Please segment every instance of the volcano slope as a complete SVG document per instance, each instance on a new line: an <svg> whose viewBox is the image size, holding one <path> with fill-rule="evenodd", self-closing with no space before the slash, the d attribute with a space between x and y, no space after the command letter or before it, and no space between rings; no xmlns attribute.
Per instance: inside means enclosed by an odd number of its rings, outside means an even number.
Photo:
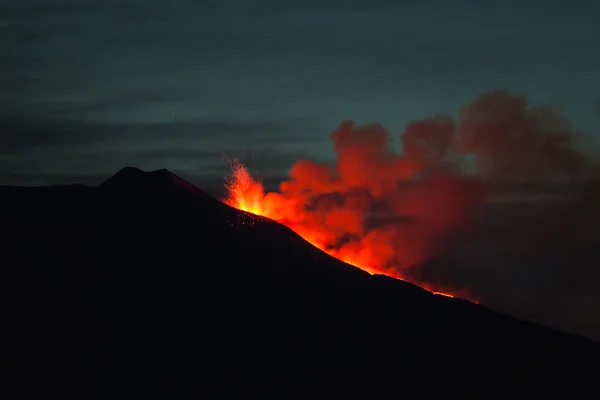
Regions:
<svg viewBox="0 0 600 400"><path fill-rule="evenodd" d="M0 187L2 237L0 279L0 356L2 379L19 387L20 393L55 394L61 398L78 392L78 398L120 394L137 398L144 395L192 393L203 383L358 383L379 385L385 381L408 389L419 375L432 382L452 375L469 387L527 379L539 372L570 372L589 369L600 353L597 343L509 317L465 301L436 295L400 280L371 275L324 254L281 224L228 207L166 170L147 172L127 167L97 187L74 185L36 188Z"/></svg>

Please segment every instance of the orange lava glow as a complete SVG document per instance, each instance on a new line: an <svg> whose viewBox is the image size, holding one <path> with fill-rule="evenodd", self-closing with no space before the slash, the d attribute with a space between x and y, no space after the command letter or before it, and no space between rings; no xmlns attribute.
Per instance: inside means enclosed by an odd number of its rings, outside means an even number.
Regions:
<svg viewBox="0 0 600 400"><path fill-rule="evenodd" d="M223 202L237 209L267 217L285 225L293 230L309 243L344 262L361 269L371 274L381 274L416 284L434 294L454 298L454 294L440 291L421 283L402 278L399 268L383 268L379 267L381 256L380 252L389 252L389 248L385 246L378 246L377 237L361 241L359 246L349 246L338 248L332 248L326 244L331 238L330 232L315 229L309 224L305 223L305 219L296 215L299 199L290 198L277 193L266 193L262 183L253 177L245 166L235 160L230 164L231 172L226 179L227 198ZM341 212L340 218L351 218L353 215L345 215Z"/></svg>
<svg viewBox="0 0 600 400"><path fill-rule="evenodd" d="M236 161L232 161L232 172L230 176L226 177L226 189L228 193L228 197L225 203L237 209L253 213L259 215L263 215L262 203L265 193L262 185L253 178L245 167Z"/></svg>
<svg viewBox="0 0 600 400"><path fill-rule="evenodd" d="M410 121L399 135L399 150L393 150L393 134L380 124L374 123L360 126L351 121L343 121L330 135L335 155L328 163L305 159L294 162L278 190L269 192L240 163L232 162L232 174L227 178L228 204L236 208L267 217L289 227L316 247L337 258L373 274L383 274L419 285L435 294L472 299L472 293L460 290L469 283L461 280L461 273L452 266L453 255L464 248L464 238L475 233L477 224L486 224L484 216L492 199L491 182L558 182L566 177L578 180L596 176L596 170L575 145L581 142L579 132L572 131L564 117L547 107L531 107L524 97L496 89L483 94L461 107L456 118L446 114Z"/></svg>

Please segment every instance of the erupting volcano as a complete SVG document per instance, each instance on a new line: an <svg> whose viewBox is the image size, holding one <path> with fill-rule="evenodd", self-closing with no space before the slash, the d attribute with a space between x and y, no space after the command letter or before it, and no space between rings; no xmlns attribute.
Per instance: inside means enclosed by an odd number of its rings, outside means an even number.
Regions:
<svg viewBox="0 0 600 400"><path fill-rule="evenodd" d="M172 399L174 387L187 398L206 385L338 384L342 388L352 381L379 391L383 382L396 382L395 387L420 393L424 383L468 380L473 393L486 393L473 384L519 392L524 381L537 391L546 386L531 381L531 370L544 377L564 371L586 379L588 369L598 358L598 346L590 341L500 314L484 306L433 295L411 284L378 274L371 275L315 249L282 224L229 207L166 169L145 172L129 166L96 187L72 185L39 188L0 186L0 223L6 231L0 275L0 292L5 300L0 315L0 368L4 382L15 385L12 391L2 386L7 393L27 392L26 398L89 398L118 389ZM358 226L343 242L346 217L339 209L338 221L321 210L336 210L306 202L310 197L291 198L293 182L284 183L281 193L267 193L241 164L235 164L229 183L231 205L284 221L322 249L367 270L410 279L411 267L434 246L427 242L420 249L408 230L384 236L376 230L390 228L386 224ZM409 243L392 254L391 245L406 237ZM364 203L354 202L349 211L366 209ZM412 224L418 234L424 230L417 224ZM383 237L374 240L372 230Z"/></svg>
<svg viewBox="0 0 600 400"><path fill-rule="evenodd" d="M401 135L402 152L392 151L390 132L380 125L357 126L349 121L343 123L330 135L337 158L333 165L304 159L293 164L279 191L267 193L262 184L238 160L231 163L232 172L226 179L227 196L224 202L238 209L268 217L290 228L316 247L337 258L373 274L383 274L411 282L436 293L469 298L474 297L463 288L433 283L426 276L424 264L439 262L456 246L460 234L472 228L475 214L484 210L490 201L489 182L539 181L568 178L575 179L586 176L586 159L574 146L576 137L562 116L548 108L530 108L523 96L515 96L503 91L492 91L481 96L460 110L458 121L449 116L438 116L409 123Z"/></svg>
<svg viewBox="0 0 600 400"><path fill-rule="evenodd" d="M347 233L342 229L334 230L330 224L335 224L339 227L343 228L345 224L357 223L355 213L356 209L329 211L336 213L328 217L312 215L308 208L304 208L307 202L276 193L266 193L262 183L252 176L246 167L235 159L231 164L232 172L226 179L226 187L228 195L224 202L229 205L240 210L267 217L287 226L296 232L308 242L326 253L363 270L371 274L383 274L398 279L411 281L401 274L401 270L397 265L387 264L390 258L394 258L393 249L389 247L392 232L376 231L362 238L349 236L345 241L342 236ZM422 282L412 282L436 294L454 298L454 294L440 291ZM317 226L318 221L326 221L324 225ZM407 267L415 266L406 263ZM407 249L406 254L411 251Z"/></svg>

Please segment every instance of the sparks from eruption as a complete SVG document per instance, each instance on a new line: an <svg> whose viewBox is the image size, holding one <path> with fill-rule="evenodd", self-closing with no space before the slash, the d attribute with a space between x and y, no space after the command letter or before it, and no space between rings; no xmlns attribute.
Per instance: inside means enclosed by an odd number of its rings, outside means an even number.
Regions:
<svg viewBox="0 0 600 400"><path fill-rule="evenodd" d="M258 215L270 218L287 226L298 233L304 240L328 254L346 263L354 266L372 275L381 274L400 280L407 281L403 277L391 270L381 270L363 263L359 253L353 254L345 254L327 248L320 239L318 232L311 232L307 230L288 222L284 219L275 214L267 212L264 203L266 193L261 182L253 177L248 170L245 165L234 159L228 162L231 172L225 179L225 187L227 194L224 203L237 209ZM435 290L422 284L417 285L429 291L433 294L451 298L456 297L452 294Z"/></svg>
<svg viewBox="0 0 600 400"><path fill-rule="evenodd" d="M265 195L263 187L259 181L252 177L247 168L236 160L231 160L229 164L231 170L231 174L225 178L226 182L225 185L228 196L225 203L237 209L259 215L263 215L262 201Z"/></svg>

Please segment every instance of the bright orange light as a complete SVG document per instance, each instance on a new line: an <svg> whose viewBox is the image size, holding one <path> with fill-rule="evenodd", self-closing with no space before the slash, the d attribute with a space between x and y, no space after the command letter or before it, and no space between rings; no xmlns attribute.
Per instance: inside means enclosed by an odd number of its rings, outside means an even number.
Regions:
<svg viewBox="0 0 600 400"><path fill-rule="evenodd" d="M377 253L389 251L386 247L378 246L377 237L373 238L368 237L362 241L360 247L354 248L350 247L340 250L333 250L326 247L327 240L331 237L331 233L324 230L310 229L317 225L308 225L294 222L298 204L296 200L291 200L273 193L266 194L261 182L252 177L244 165L235 160L230 163L231 173L226 179L227 198L223 201L232 207L258 215L267 217L289 227L310 243L321 250L347 263L363 270L371 274L383 274L401 280L406 280L398 273L398 269L382 269L376 267L376 261L381 255ZM434 294L454 298L453 294L440 291L423 284L411 282L420 286ZM352 214L338 216L348 225L348 229L352 229L351 220ZM349 223L343 219L349 219Z"/></svg>
<svg viewBox="0 0 600 400"><path fill-rule="evenodd" d="M238 209L259 215L263 214L262 202L265 195L262 184L253 178L245 167L236 160L231 162L232 174L226 178L226 189L228 193L228 197L225 201L226 204Z"/></svg>

